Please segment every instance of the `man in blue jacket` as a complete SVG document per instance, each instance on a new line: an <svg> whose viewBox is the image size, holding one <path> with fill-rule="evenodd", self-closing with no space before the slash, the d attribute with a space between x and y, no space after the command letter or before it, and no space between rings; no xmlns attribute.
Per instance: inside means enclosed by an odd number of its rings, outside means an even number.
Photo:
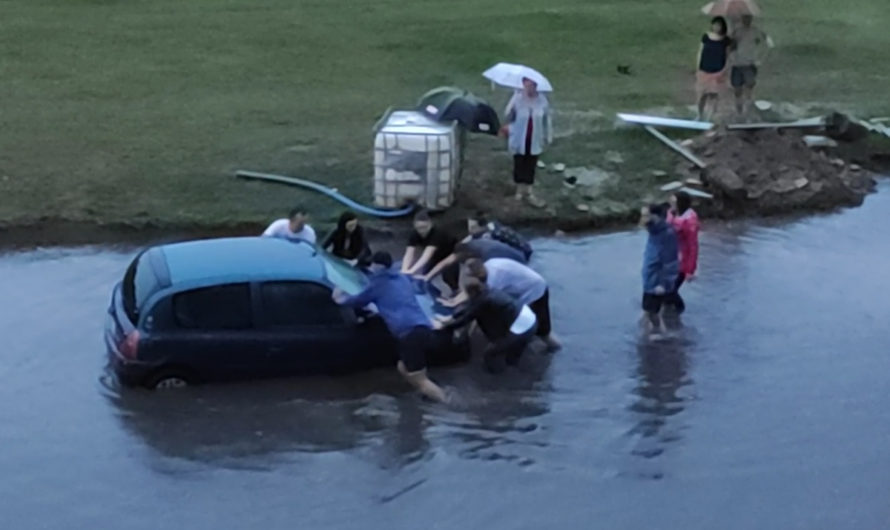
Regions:
<svg viewBox="0 0 890 530"><path fill-rule="evenodd" d="M677 238L673 229L666 221L667 209L665 205L653 204L641 210L641 224L647 229L648 237L643 259L642 273L643 291L642 307L646 315L649 331L654 339L664 328L660 312L666 296L673 291L679 269L679 262Z"/></svg>
<svg viewBox="0 0 890 530"><path fill-rule="evenodd" d="M338 304L361 308L373 303L376 307L378 313L398 342L399 355L398 370L407 381L423 394L436 401L447 402L447 397L443 389L427 377L427 352L439 342L432 328L432 323L416 299L413 283L409 277L392 268L392 256L386 252L376 252L372 258L370 267L371 273L369 286L359 294L350 297L338 289L333 290L333 298Z"/></svg>

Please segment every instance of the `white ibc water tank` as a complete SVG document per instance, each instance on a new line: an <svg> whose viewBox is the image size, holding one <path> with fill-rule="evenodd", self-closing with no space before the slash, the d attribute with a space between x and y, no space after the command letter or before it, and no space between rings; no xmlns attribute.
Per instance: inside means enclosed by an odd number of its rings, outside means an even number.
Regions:
<svg viewBox="0 0 890 530"><path fill-rule="evenodd" d="M393 111L384 118L376 131L374 157L374 196L377 207L396 208L411 200L431 210L441 210L453 204L460 168L458 133L456 124L445 124L436 122L417 111Z"/></svg>

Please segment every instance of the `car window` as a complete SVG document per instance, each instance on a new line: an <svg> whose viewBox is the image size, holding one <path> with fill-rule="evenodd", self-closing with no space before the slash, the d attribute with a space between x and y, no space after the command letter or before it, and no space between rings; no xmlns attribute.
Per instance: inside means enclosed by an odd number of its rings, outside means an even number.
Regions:
<svg viewBox="0 0 890 530"><path fill-rule="evenodd" d="M335 326L344 324L344 311L342 307L333 302L331 290L319 284L303 282L269 282L262 284L261 289L263 308L266 324L273 326L295 327L308 326Z"/></svg>
<svg viewBox="0 0 890 530"><path fill-rule="evenodd" d="M192 290L174 295L173 300L174 317L177 325L182 328L216 330L250 328L252 324L250 294L250 289L247 283L216 286Z"/></svg>
<svg viewBox="0 0 890 530"><path fill-rule="evenodd" d="M366 275L348 263L324 251L319 251L319 255L324 263L326 275L329 281L349 295L355 295L361 292L367 285L368 281Z"/></svg>
<svg viewBox="0 0 890 530"><path fill-rule="evenodd" d="M125 274L122 284L122 302L126 313L131 322L135 325L139 317L138 311L148 298L160 288L160 282L151 265L149 257L149 250L140 254L132 261Z"/></svg>

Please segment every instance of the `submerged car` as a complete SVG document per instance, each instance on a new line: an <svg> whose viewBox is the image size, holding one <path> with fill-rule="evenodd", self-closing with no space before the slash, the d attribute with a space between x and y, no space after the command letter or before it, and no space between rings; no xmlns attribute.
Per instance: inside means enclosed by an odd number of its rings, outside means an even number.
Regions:
<svg viewBox="0 0 890 530"><path fill-rule="evenodd" d="M356 310L336 304L332 299L333 287L354 295L364 289L369 279L362 271L308 243L273 238L245 237L202 240L156 246L140 252L128 267L122 281L114 287L106 319L105 340L110 366L122 385L155 388L180 387L198 383L317 374L337 374L395 365L398 358L396 341L372 307ZM436 365L462 362L470 356L466 339L456 340L452 333L436 332L438 343L429 364ZM416 294L424 309L433 312L434 298L421 290Z"/></svg>

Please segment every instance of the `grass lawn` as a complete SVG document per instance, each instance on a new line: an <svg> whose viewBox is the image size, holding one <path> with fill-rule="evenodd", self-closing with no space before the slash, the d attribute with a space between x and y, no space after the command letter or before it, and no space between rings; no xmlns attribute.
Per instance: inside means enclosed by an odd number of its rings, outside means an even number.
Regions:
<svg viewBox="0 0 890 530"><path fill-rule="evenodd" d="M489 98L500 109L507 94L493 93L479 73L497 61L523 62L544 71L556 87L558 141L548 158L571 166L600 165L607 149L623 152L622 180L609 191L609 200L637 200L655 184L649 169L672 169L674 156L640 131L613 131L613 112L690 104L695 48L708 20L697 11L704 0L378 0L370 3L351 0L4 0L0 77L0 222L7 225L65 221L175 225L215 225L263 222L284 212L294 202L306 203L321 221L330 219L340 206L318 196L293 189L236 180L231 175L239 168L282 173L324 181L361 200L370 201L372 125L387 106L411 106L427 88L454 83ZM832 0L784 1L762 0L763 26L778 43L762 73L759 96L775 101L818 103L867 114L888 113L890 13L885 0L861 0L845 5ZM508 193L509 167L501 139L473 137L463 183L465 202L472 202L477 188L501 197ZM558 178L541 177L552 198L560 195ZM631 64L634 76L617 75L616 64Z"/></svg>

